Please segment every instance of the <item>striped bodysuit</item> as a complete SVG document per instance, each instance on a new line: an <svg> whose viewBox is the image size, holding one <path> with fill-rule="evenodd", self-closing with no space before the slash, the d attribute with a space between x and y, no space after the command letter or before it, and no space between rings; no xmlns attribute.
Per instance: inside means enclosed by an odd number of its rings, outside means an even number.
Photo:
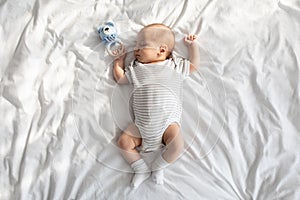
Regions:
<svg viewBox="0 0 300 200"><path fill-rule="evenodd" d="M142 64L135 60L125 69L125 74L129 82L133 84L134 88L130 101L131 103L133 119L140 132L142 139L142 149L145 151L151 151L159 149L162 143L162 136L167 127L172 123L177 123L180 125L182 109L182 86L183 80L189 75L189 66L190 64L188 60L181 58L177 58L173 56L173 57L164 61L153 64Z"/></svg>

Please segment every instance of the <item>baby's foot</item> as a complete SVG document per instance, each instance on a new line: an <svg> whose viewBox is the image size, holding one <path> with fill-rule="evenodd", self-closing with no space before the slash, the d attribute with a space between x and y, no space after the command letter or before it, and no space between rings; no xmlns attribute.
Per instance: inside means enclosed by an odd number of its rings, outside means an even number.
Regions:
<svg viewBox="0 0 300 200"><path fill-rule="evenodd" d="M164 168L168 166L170 164L161 156L163 155L159 154L155 161L152 164L152 180L157 184L162 185L164 182Z"/></svg>
<svg viewBox="0 0 300 200"><path fill-rule="evenodd" d="M164 183L164 173L163 169L159 169L161 170L153 171L152 174L152 179L156 184L161 185Z"/></svg>
<svg viewBox="0 0 300 200"><path fill-rule="evenodd" d="M131 164L131 166L135 173L133 177L131 182L131 186L134 188L136 188L143 182L150 177L151 173L151 171L150 169L143 159L140 159Z"/></svg>
<svg viewBox="0 0 300 200"><path fill-rule="evenodd" d="M134 175L131 182L131 185L134 189L138 187L139 185L150 177L150 172L145 172L147 173L139 173L141 174L135 173Z"/></svg>

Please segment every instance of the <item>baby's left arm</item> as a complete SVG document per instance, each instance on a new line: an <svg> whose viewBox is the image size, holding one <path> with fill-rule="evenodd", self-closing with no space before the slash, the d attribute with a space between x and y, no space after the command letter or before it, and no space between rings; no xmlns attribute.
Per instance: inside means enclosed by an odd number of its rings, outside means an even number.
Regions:
<svg viewBox="0 0 300 200"><path fill-rule="evenodd" d="M184 39L185 45L188 47L190 64L190 73L194 72L199 67L200 61L200 52L198 44L197 45L197 40L198 36L193 34L186 36Z"/></svg>

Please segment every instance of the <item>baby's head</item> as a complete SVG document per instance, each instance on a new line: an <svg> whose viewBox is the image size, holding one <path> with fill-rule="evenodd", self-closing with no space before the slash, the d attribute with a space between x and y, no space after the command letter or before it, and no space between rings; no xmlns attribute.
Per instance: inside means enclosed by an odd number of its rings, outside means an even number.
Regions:
<svg viewBox="0 0 300 200"><path fill-rule="evenodd" d="M137 43L134 52L134 54L137 60L142 63L153 63L162 61L167 59L171 53L174 47L175 43L175 37L173 32L169 27L162 24L151 24L149 25L144 27L138 34L137 39Z"/></svg>

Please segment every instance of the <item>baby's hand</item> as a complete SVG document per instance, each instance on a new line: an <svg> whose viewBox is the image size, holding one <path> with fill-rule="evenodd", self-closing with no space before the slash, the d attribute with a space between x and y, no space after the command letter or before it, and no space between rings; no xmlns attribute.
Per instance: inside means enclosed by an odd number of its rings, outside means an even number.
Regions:
<svg viewBox="0 0 300 200"><path fill-rule="evenodd" d="M114 57L115 55L115 60L125 60L126 54L126 48L125 50L124 45L121 49L117 49L113 51Z"/></svg>
<svg viewBox="0 0 300 200"><path fill-rule="evenodd" d="M184 39L185 45L188 46L189 46L197 40L198 36L193 34L189 34L191 35L187 35Z"/></svg>

